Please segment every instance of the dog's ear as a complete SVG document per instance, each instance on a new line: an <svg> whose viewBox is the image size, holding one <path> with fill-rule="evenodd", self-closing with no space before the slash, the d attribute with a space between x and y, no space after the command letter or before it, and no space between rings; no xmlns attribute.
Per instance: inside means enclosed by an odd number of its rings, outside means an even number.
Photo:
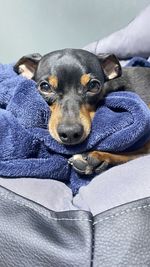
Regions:
<svg viewBox="0 0 150 267"><path fill-rule="evenodd" d="M15 65L14 67L14 71L29 79L32 79L34 76L35 71L39 62L42 57L40 54L36 53L28 55L22 57Z"/></svg>
<svg viewBox="0 0 150 267"><path fill-rule="evenodd" d="M121 66L117 57L113 54L99 54L98 57L99 60L105 76L106 81L114 79L121 76L122 72Z"/></svg>

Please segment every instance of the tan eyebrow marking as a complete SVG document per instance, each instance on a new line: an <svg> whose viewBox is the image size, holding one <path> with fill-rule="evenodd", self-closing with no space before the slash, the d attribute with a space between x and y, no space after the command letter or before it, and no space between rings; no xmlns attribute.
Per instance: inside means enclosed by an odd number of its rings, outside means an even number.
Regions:
<svg viewBox="0 0 150 267"><path fill-rule="evenodd" d="M56 76L52 75L48 78L48 80L49 82L52 87L57 88L58 86L58 78Z"/></svg>
<svg viewBox="0 0 150 267"><path fill-rule="evenodd" d="M90 79L90 74L83 74L81 77L80 81L83 86L86 86Z"/></svg>

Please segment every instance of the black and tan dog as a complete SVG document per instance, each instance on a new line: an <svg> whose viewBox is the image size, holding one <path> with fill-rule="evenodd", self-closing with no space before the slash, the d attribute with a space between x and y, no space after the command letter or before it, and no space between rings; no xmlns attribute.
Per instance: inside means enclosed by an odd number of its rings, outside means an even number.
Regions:
<svg viewBox="0 0 150 267"><path fill-rule="evenodd" d="M51 136L59 142L68 145L75 145L84 141L90 133L91 127L91 122L102 98L111 91L126 90L129 88L134 91L148 104L150 103L150 69L137 67L131 68L121 68L118 59L113 55L105 55L97 56L87 51L76 49L65 49L63 50L55 51L43 56L38 54L34 54L22 57L17 63L14 68L17 73L34 80L37 84L37 88L49 105L51 110L51 115L48 127ZM108 164L117 164L125 162L150 152L150 141L140 150L130 153L115 154L98 151L94 151L81 155L74 155L69 161L78 172L88 174L101 172Z"/></svg>

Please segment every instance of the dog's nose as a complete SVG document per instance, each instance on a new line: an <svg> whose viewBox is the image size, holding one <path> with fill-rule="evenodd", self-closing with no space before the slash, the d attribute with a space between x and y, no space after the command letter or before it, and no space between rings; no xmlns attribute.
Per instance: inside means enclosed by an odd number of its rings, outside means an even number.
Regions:
<svg viewBox="0 0 150 267"><path fill-rule="evenodd" d="M83 135L84 129L82 125L77 123L76 124L72 124L70 125L66 124L62 123L64 124L59 124L58 128L57 129L57 130L59 137L64 144L69 145L74 145L80 143L80 141Z"/></svg>

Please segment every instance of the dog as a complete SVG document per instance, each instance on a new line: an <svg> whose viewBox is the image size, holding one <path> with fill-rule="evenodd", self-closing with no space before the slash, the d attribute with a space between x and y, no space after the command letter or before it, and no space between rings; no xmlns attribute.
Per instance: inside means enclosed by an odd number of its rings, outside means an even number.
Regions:
<svg viewBox="0 0 150 267"><path fill-rule="evenodd" d="M48 127L51 136L60 143L72 146L83 142L91 132L91 123L97 108L100 104L100 102L109 92L123 90L125 91L130 90L138 94L145 102L148 106L150 103L150 68L133 67L121 68L119 61L115 55L109 54L104 54L97 56L87 51L80 49L64 49L49 53L43 56L38 53L24 56L15 64L14 69L17 73L29 79L33 79L37 84L37 89L49 105L51 111L51 115L49 120ZM83 154L75 155L69 159L69 163L73 166L75 170L81 174L87 174L99 173L109 165L114 165L127 162L140 156L150 153L150 142L147 142L142 148L131 153L111 153L100 151L94 151Z"/></svg>

